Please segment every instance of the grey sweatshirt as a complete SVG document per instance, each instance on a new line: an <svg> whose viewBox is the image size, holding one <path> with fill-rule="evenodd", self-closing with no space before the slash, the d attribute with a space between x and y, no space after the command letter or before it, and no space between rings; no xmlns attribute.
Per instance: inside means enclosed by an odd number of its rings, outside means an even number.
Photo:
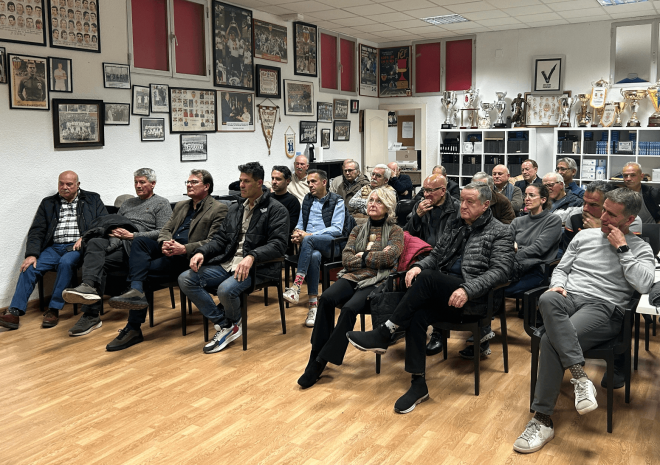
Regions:
<svg viewBox="0 0 660 465"><path fill-rule="evenodd" d="M514 235L514 239L518 246L518 251L515 257L516 261L522 265L525 270L529 269L534 265L540 263L548 263L556 258L560 239L562 232L562 224L561 219L557 216L552 214L549 209L543 211L537 215L530 214L520 217L515 218L510 226Z"/></svg>
<svg viewBox="0 0 660 465"><path fill-rule="evenodd" d="M120 207L118 214L130 219L133 224L138 228L139 232L135 233L134 236L138 237L142 236L156 240L158 238L159 232L171 217L172 211L169 200L155 194L147 200L142 200L138 197L127 199Z"/></svg>
<svg viewBox="0 0 660 465"><path fill-rule="evenodd" d="M615 248L600 229L593 228L580 231L571 241L560 262L553 272L550 287L562 287L569 293L589 298L598 298L623 308L629 308L630 300L635 290L642 294L648 293L654 281L655 267L652 249L645 241L631 233L626 234L625 238L630 250L624 253L617 253Z"/></svg>

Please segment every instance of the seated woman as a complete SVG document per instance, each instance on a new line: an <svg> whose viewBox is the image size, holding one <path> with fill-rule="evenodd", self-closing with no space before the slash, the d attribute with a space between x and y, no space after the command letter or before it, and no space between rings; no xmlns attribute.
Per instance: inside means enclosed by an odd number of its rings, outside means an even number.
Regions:
<svg viewBox="0 0 660 465"><path fill-rule="evenodd" d="M342 263L344 268L338 275L339 279L324 292L319 301L317 316L311 338L312 347L309 361L304 373L298 380L298 384L304 388L312 387L320 377L328 362L341 366L348 344L346 333L354 328L357 315L366 311L368 306L367 297L390 273L396 272L397 263L404 246L404 236L402 228L395 223L396 193L393 189L379 188L371 193L367 203L368 222L353 228L342 254ZM335 326L335 307L342 305L341 312Z"/></svg>

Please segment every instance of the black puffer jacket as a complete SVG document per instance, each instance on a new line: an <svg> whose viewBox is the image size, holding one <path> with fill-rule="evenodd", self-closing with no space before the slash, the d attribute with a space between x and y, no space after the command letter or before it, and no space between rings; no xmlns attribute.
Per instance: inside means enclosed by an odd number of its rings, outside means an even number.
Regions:
<svg viewBox="0 0 660 465"><path fill-rule="evenodd" d="M463 232L469 234L462 257L461 268L462 274L465 281L461 286L467 293L469 301L462 310L463 315L485 315L487 306L487 293L493 287L508 281L513 267L514 248L512 235L508 226L504 225L492 216L491 210L487 209L470 227L461 218L457 218L449 225L429 256L414 265L422 269L441 270L445 266L449 264L456 251L460 249L461 245L457 239L464 236Z"/></svg>
<svg viewBox="0 0 660 465"><path fill-rule="evenodd" d="M460 201L446 194L445 204L438 224L432 225L435 232L433 239L429 237L430 223L432 215L432 210L421 217L418 216L417 211L419 204L424 198L416 203L408 217L408 220L403 230L408 232L412 235L419 238L432 245L434 245L438 242L445 231L447 225L457 218L460 218Z"/></svg>
<svg viewBox="0 0 660 465"><path fill-rule="evenodd" d="M243 248L243 256L252 255L257 263L285 256L284 255L287 245L289 226L289 213L283 205L274 199L266 191L255 206L248 228ZM237 249L241 231L244 211L243 201L232 205L229 209L227 216L210 242L196 249L193 254L202 253L204 257L204 265L219 265L233 258ZM281 273L282 263L271 263L257 268L257 278L276 279Z"/></svg>
<svg viewBox="0 0 660 465"><path fill-rule="evenodd" d="M57 192L56 194L43 199L40 204L28 233L26 248L25 257L33 256L38 258L43 250L52 244L55 231L59 220L59 216L61 205L60 197ZM100 198L99 194L80 189L78 194L79 198L77 206L77 220L79 231L82 236L91 226L93 220L98 217L109 214Z"/></svg>

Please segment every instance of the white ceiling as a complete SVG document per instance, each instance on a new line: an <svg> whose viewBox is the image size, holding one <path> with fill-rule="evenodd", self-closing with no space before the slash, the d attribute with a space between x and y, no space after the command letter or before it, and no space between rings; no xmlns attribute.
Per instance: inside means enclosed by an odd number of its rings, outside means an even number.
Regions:
<svg viewBox="0 0 660 465"><path fill-rule="evenodd" d="M603 7L595 0L475 0L471 1L447 0L228 0L236 5L277 15L299 13L304 16L304 21L316 24L320 27L379 44L397 41L421 40L457 36L482 32L549 26L584 22L616 20L660 15L660 0L631 4ZM424 22L420 18L458 13L471 21L440 26L434 26Z"/></svg>

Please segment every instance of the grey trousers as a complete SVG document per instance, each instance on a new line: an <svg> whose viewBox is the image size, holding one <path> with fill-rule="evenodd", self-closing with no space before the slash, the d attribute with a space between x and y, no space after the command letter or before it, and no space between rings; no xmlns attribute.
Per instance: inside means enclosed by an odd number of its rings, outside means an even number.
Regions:
<svg viewBox="0 0 660 465"><path fill-rule="evenodd" d="M552 414L559 395L565 369L576 364L584 364L583 350L587 350L612 339L620 332L623 320L623 310L610 303L593 297L588 299L572 294L565 297L556 292L545 292L539 300L539 307L546 331L541 340L540 347L539 372L532 406L532 410L548 415Z"/></svg>

